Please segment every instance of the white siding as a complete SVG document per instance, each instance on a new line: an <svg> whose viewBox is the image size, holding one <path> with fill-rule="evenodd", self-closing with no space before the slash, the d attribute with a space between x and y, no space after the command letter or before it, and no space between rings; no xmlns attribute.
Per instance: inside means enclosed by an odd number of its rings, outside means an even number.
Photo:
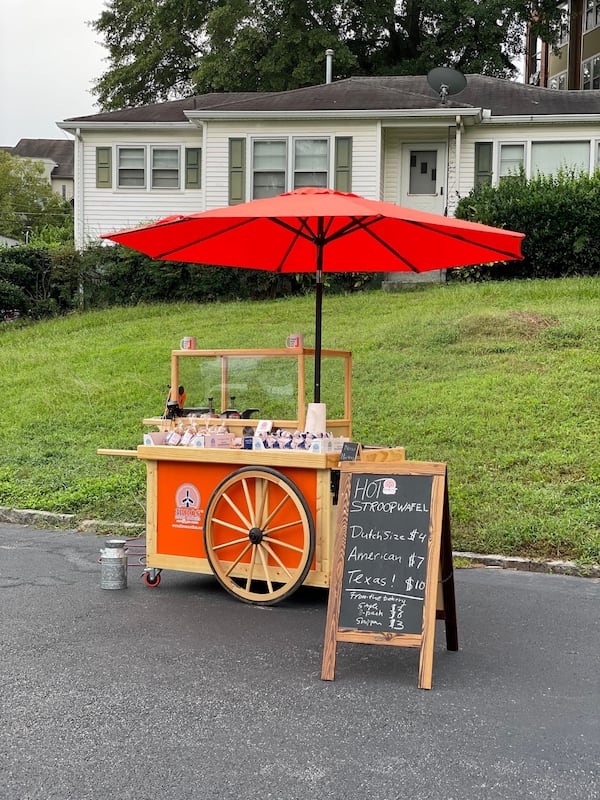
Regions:
<svg viewBox="0 0 600 800"><path fill-rule="evenodd" d="M446 142L448 147L446 199L448 213L453 214L458 198L468 195L474 185L474 144L480 141L492 141L494 146L494 164L498 162L499 143L541 141L591 140L592 157L597 153L600 139L600 126L591 124L541 124L533 122L505 125L487 122L462 130L458 177L455 152L456 130L455 126L414 128L390 127L382 128L377 120L297 120L206 122L204 129L191 125L156 131L151 129L134 131L82 132L82 142L76 142L75 153L76 196L75 201L75 223L76 245L81 246L96 239L103 233L155 220L173 213L187 213L228 205L228 151L230 138L247 138L247 187L251 181L250 144L253 137L329 137L332 143L335 136L351 136L353 142L352 191L370 198L400 203L402 180L402 147L404 143ZM202 188L198 190L126 190L116 188L116 145L149 147L162 144L182 147L181 174L184 179L184 147L202 147ZM96 189L96 147L109 147L113 149L113 183L110 189Z"/></svg>
<svg viewBox="0 0 600 800"><path fill-rule="evenodd" d="M376 122L340 122L336 121L308 122L296 121L250 122L211 122L207 124L206 139L205 177L206 207L213 208L228 205L228 151L230 138L247 138L247 164L246 175L248 188L250 179L250 144L253 137L286 137L299 136L311 138L328 137L333 142L335 136L351 136L353 140L352 159L352 191L370 198L379 199L378 164L378 135Z"/></svg>
<svg viewBox="0 0 600 800"><path fill-rule="evenodd" d="M83 190L76 205L76 214L79 222L84 221L76 242L77 247L95 240L103 233L137 225L175 213L186 213L204 210L204 190L154 190L116 189L115 170L115 146L121 145L134 146L169 145L182 147L181 175L182 185L184 176L184 147L202 147L202 130L195 127L187 131L177 131L162 133L96 133L86 133L83 144ZM112 188L96 189L96 147L113 147L113 175Z"/></svg>
<svg viewBox="0 0 600 800"><path fill-rule="evenodd" d="M483 124L479 126L467 128L463 134L461 157L460 194L464 196L470 192L474 184L474 155L476 142L492 142L494 171L498 171L499 145L505 143L524 143L528 155L532 142L548 142L591 141L592 170L595 165L593 161L600 137L600 126L589 124L545 124L526 122L520 125Z"/></svg>

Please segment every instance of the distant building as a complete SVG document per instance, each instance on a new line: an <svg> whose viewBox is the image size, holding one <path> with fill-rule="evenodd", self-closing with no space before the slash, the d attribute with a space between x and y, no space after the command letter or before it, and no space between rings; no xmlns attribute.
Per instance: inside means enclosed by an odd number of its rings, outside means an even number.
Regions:
<svg viewBox="0 0 600 800"><path fill-rule="evenodd" d="M528 34L525 79L526 83L553 89L568 90L584 90L600 89L600 0L569 0L560 4L562 12L562 23L557 53L548 43L543 42Z"/></svg>
<svg viewBox="0 0 600 800"><path fill-rule="evenodd" d="M72 202L74 194L74 176L73 172L74 160L74 141L65 139L20 139L15 147L2 147L3 150L13 156L32 160L43 165L45 175L53 190L65 200Z"/></svg>

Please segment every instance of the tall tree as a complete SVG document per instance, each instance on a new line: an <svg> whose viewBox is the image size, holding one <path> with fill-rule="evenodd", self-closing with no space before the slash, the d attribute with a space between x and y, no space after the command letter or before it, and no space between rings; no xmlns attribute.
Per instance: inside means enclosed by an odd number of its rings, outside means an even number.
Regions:
<svg viewBox="0 0 600 800"><path fill-rule="evenodd" d="M26 233L36 236L49 227L56 228L63 227L72 231L72 210L71 205L54 192L44 175L44 169L42 165L27 159L12 156L0 149L0 234L18 239L27 239Z"/></svg>
<svg viewBox="0 0 600 800"><path fill-rule="evenodd" d="M477 72L511 79L517 72L516 58L522 54L524 26L533 19L536 32L548 41L554 41L560 18L559 6L550 0L534 3L523 0L403 0L342 0L334 3L323 0L108 0L107 6L93 26L108 48L108 71L96 82L95 91L101 106L107 109L166 100L196 92L219 91L280 91L324 82L325 49L335 50L335 78L352 75L423 74L435 66L453 66L465 72Z"/></svg>

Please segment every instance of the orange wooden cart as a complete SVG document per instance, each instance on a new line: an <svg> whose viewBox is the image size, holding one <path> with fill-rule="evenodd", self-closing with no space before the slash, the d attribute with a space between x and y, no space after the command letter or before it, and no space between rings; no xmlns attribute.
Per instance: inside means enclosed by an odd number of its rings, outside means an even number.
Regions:
<svg viewBox="0 0 600 800"><path fill-rule="evenodd" d="M137 457L147 463L146 569L143 578L148 586L158 586L162 569L213 574L226 590L242 601L270 605L289 597L301 584L329 587L336 516L340 441L351 438L351 352L339 350L322 350L323 397L327 408L326 428L332 438L316 440L322 452L308 452L302 449L245 449L256 446L256 428L267 416L275 429L294 431L303 429L307 411L306 384L314 365L314 350L306 347L263 350L173 350L168 408L173 412L182 386L189 401L202 400L201 406L186 405L182 411L143 420L159 431L137 448ZM235 446L217 447L158 444L167 432L192 426L226 429ZM403 461L404 448L367 448L360 455L366 460ZM233 404L251 408L237 412ZM101 450L105 454L115 454L119 451ZM216 405L223 409L217 417Z"/></svg>

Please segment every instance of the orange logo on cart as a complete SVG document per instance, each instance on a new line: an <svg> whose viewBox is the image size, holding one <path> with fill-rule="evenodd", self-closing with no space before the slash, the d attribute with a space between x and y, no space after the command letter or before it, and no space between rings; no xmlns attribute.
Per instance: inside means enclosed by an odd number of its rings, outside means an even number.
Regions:
<svg viewBox="0 0 600 800"><path fill-rule="evenodd" d="M178 527L198 527L201 523L200 493L194 484L186 483L179 486L175 495L175 522Z"/></svg>

